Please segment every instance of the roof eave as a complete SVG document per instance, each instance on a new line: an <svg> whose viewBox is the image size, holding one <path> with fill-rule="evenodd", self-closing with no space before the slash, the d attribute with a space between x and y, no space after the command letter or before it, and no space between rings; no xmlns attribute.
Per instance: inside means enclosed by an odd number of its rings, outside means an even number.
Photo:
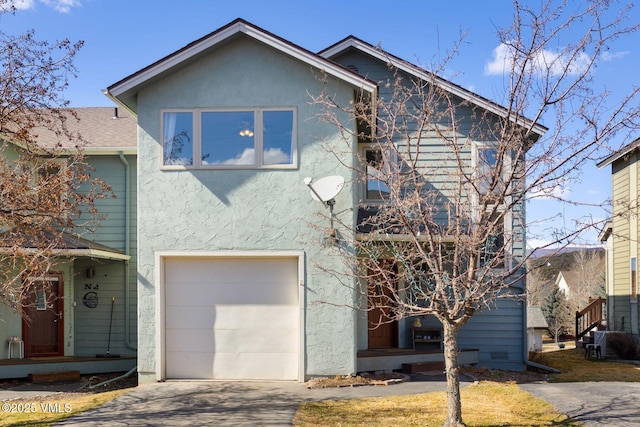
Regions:
<svg viewBox="0 0 640 427"><path fill-rule="evenodd" d="M86 248L84 249L55 249L51 250L51 254L60 257L78 258L83 257L99 259L105 259L125 261L129 261L132 257L123 253L97 249ZM40 249L30 248L22 248L22 252L40 252ZM0 248L0 253L7 254L12 254L11 249L4 248Z"/></svg>
<svg viewBox="0 0 640 427"><path fill-rule="evenodd" d="M598 235L598 238L600 242L606 242L611 235L613 231L613 225L612 221L607 221L604 226L603 228Z"/></svg>
<svg viewBox="0 0 640 427"><path fill-rule="evenodd" d="M184 47L110 86L102 91L105 95L135 115L136 107L134 97L137 88L174 67L238 34L243 34L262 42L284 53L345 82L359 89L372 93L378 89L376 83L336 64L325 58L289 42L243 20L239 19L204 37L189 44Z"/></svg>
<svg viewBox="0 0 640 427"><path fill-rule="evenodd" d="M115 147L88 147L83 150L85 154L95 156L120 155L118 154L131 155L137 155L137 147Z"/></svg>
<svg viewBox="0 0 640 427"><path fill-rule="evenodd" d="M637 148L640 144L640 137L629 144L613 153L602 160L596 163L596 166L601 169L611 164L617 160L625 156Z"/></svg>

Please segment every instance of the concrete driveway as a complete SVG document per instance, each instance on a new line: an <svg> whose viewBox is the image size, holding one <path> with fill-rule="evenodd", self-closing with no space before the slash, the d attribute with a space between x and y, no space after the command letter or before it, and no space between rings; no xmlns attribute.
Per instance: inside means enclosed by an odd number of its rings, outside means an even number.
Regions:
<svg viewBox="0 0 640 427"><path fill-rule="evenodd" d="M640 383L608 382L593 382L591 383L557 383L521 384L520 387L524 390L535 396L551 403L561 412L581 422L586 426L598 426L617 427L640 426Z"/></svg>
<svg viewBox="0 0 640 427"><path fill-rule="evenodd" d="M123 396L94 410L78 415L57 425L70 426L209 426L283 426L291 424L299 402L310 400L343 399L421 393L447 389L443 378L435 378L431 381L419 381L390 386L308 390L300 383L285 383L186 381L146 384ZM555 405L558 410L580 421L586 426L640 426L640 383L570 383L552 384L521 384L524 390Z"/></svg>
<svg viewBox="0 0 640 427"><path fill-rule="evenodd" d="M301 401L316 400L339 399L422 393L447 389L444 377L439 376L423 381L414 381L388 386L373 386L308 390L302 383L280 382L224 382L202 381L174 381L141 385L131 392L103 406L71 418L57 425L68 426L208 426L280 426L291 425L298 406Z"/></svg>

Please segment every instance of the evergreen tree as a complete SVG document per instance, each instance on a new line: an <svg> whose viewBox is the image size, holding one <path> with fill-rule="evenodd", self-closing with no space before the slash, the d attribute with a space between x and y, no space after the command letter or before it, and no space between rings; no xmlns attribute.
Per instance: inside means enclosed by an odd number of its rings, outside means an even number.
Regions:
<svg viewBox="0 0 640 427"><path fill-rule="evenodd" d="M554 338L556 343L558 343L558 337L563 333L567 332L571 324L571 312L568 299L564 291L560 290L558 286L555 286L552 292L549 293L545 299L541 309L549 325L549 331Z"/></svg>

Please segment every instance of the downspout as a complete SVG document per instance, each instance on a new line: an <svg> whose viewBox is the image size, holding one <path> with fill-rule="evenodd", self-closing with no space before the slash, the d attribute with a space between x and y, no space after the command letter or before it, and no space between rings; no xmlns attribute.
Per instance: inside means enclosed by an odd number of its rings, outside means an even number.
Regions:
<svg viewBox="0 0 640 427"><path fill-rule="evenodd" d="M131 204L130 177L130 166L124 155L124 151L120 151L119 154L120 159L125 168L125 187L125 228L124 232L125 246L125 254L130 256L131 247L130 242L131 214L130 216ZM127 259L124 263L124 281L125 293L124 297L125 303L125 314L124 318L125 338L125 346L130 349L137 350L137 346L131 342L130 323L130 313L131 303L129 294L130 292L130 261Z"/></svg>
<svg viewBox="0 0 640 427"><path fill-rule="evenodd" d="M523 339L525 369L527 367L531 367L548 372L553 373L560 373L560 371L554 368L543 365L529 360L528 357L529 350L528 347L528 339L527 316L527 303L523 301L524 309L520 311L522 311L523 317L524 341ZM526 281L525 286L526 288Z"/></svg>

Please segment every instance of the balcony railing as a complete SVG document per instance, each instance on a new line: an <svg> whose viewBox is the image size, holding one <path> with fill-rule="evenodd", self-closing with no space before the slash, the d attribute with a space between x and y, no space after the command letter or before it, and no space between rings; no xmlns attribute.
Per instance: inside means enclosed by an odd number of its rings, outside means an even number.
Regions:
<svg viewBox="0 0 640 427"><path fill-rule="evenodd" d="M596 299L589 299L589 304L582 310L576 312L576 333L575 338L577 342L591 330L602 325L603 324L605 309L606 299L601 297Z"/></svg>

